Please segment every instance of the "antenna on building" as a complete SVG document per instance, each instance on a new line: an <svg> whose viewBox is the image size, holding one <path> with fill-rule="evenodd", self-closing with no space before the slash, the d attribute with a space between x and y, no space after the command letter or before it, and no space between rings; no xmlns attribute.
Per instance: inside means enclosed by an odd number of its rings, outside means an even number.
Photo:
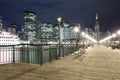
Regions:
<svg viewBox="0 0 120 80"><path fill-rule="evenodd" d="M98 14L96 12L96 21L98 18Z"/></svg>

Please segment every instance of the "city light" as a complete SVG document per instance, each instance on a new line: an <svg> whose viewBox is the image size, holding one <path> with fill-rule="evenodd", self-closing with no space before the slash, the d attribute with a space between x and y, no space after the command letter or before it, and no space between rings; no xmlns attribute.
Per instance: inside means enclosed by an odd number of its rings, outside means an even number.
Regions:
<svg viewBox="0 0 120 80"><path fill-rule="evenodd" d="M119 35L120 35L120 30L116 33Z"/></svg>
<svg viewBox="0 0 120 80"><path fill-rule="evenodd" d="M117 37L119 35L120 35L120 30L118 31L116 32L118 33L113 33L112 36L109 36L99 41L101 43L102 43L113 38ZM117 34L118 34L118 35L117 35Z"/></svg>
<svg viewBox="0 0 120 80"><path fill-rule="evenodd" d="M117 36L115 33L113 34L112 35L113 38Z"/></svg>
<svg viewBox="0 0 120 80"><path fill-rule="evenodd" d="M109 36L99 41L101 43L105 42L106 41L111 39L112 37L113 36Z"/></svg>
<svg viewBox="0 0 120 80"><path fill-rule="evenodd" d="M62 17L60 15L57 19L58 23L61 23L62 19Z"/></svg>
<svg viewBox="0 0 120 80"><path fill-rule="evenodd" d="M82 32L81 35L93 42L96 43L97 43L97 40L94 39L90 36L84 32Z"/></svg>
<svg viewBox="0 0 120 80"><path fill-rule="evenodd" d="M74 30L77 34L79 32L79 28L77 27L75 27Z"/></svg>
<svg viewBox="0 0 120 80"><path fill-rule="evenodd" d="M80 34L84 36L86 34L84 32L80 32L82 33Z"/></svg>

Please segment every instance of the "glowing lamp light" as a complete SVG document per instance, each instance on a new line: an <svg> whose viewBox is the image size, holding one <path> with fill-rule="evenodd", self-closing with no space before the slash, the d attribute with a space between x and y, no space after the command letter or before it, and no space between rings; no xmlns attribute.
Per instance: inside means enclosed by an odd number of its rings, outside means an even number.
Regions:
<svg viewBox="0 0 120 80"><path fill-rule="evenodd" d="M85 37L85 38L90 40L91 41L95 43L97 43L97 40L94 39L90 36L84 32L82 32L81 35Z"/></svg>
<svg viewBox="0 0 120 80"><path fill-rule="evenodd" d="M86 33L85 37L88 38L88 35Z"/></svg>
<svg viewBox="0 0 120 80"><path fill-rule="evenodd" d="M99 42L102 43L108 40L110 40L113 36L109 36L101 40ZM115 35L114 35L115 36Z"/></svg>
<svg viewBox="0 0 120 80"><path fill-rule="evenodd" d="M62 20L62 17L60 15L57 19L57 20L60 24Z"/></svg>
<svg viewBox="0 0 120 80"><path fill-rule="evenodd" d="M119 35L120 35L120 30L116 33Z"/></svg>
<svg viewBox="0 0 120 80"><path fill-rule="evenodd" d="M83 32L80 34L84 36L86 34Z"/></svg>
<svg viewBox="0 0 120 80"><path fill-rule="evenodd" d="M116 34L112 34L112 36L113 38L117 36Z"/></svg>
<svg viewBox="0 0 120 80"><path fill-rule="evenodd" d="M74 30L77 34L79 32L79 28L77 27L75 27Z"/></svg>

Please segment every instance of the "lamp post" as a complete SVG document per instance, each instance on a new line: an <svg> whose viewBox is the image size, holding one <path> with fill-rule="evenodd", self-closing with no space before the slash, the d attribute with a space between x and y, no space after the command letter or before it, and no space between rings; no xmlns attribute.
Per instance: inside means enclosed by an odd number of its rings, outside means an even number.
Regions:
<svg viewBox="0 0 120 80"><path fill-rule="evenodd" d="M85 32L81 32L82 37L83 35L82 41L84 47L85 44L85 37L84 39L85 35Z"/></svg>
<svg viewBox="0 0 120 80"><path fill-rule="evenodd" d="M112 46L114 43L114 39L117 35L116 34L112 34Z"/></svg>
<svg viewBox="0 0 120 80"><path fill-rule="evenodd" d="M58 23L59 31L59 55L57 56L61 57L61 30L60 32L61 25L62 17L59 16L57 19Z"/></svg>
<svg viewBox="0 0 120 80"><path fill-rule="evenodd" d="M119 50L120 48L120 29L117 33L119 38Z"/></svg>
<svg viewBox="0 0 120 80"><path fill-rule="evenodd" d="M79 36L79 27L76 26L74 29L74 30L76 34L76 48L78 48Z"/></svg>

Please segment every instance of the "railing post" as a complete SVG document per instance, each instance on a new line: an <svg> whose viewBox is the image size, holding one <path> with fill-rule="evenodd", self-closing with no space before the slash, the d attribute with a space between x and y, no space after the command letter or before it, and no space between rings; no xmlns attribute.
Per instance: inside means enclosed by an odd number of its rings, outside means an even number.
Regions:
<svg viewBox="0 0 120 80"><path fill-rule="evenodd" d="M29 63L29 47L27 43L27 63Z"/></svg>
<svg viewBox="0 0 120 80"><path fill-rule="evenodd" d="M42 66L43 62L43 56L42 45L40 45L40 63Z"/></svg>
<svg viewBox="0 0 120 80"><path fill-rule="evenodd" d="M62 44L62 54L64 58L64 44Z"/></svg>
<svg viewBox="0 0 120 80"><path fill-rule="evenodd" d="M37 53L36 57L38 57L34 60L37 60L35 62L39 64L41 64L41 55L39 54L41 54L40 50L40 46L36 45L35 50L36 53L37 51L36 55Z"/></svg>
<svg viewBox="0 0 120 80"><path fill-rule="evenodd" d="M67 57L69 53L68 52L68 48L69 50L68 46L69 48L68 44L66 48L67 53Z"/></svg>
<svg viewBox="0 0 120 80"><path fill-rule="evenodd" d="M15 63L15 46L13 46L13 63Z"/></svg>
<svg viewBox="0 0 120 80"><path fill-rule="evenodd" d="M52 54L51 49L51 45L49 45L49 62L53 61L52 60Z"/></svg>
<svg viewBox="0 0 120 80"><path fill-rule="evenodd" d="M57 51L58 53L57 47L58 47L56 43L56 59L58 59L58 54Z"/></svg>

